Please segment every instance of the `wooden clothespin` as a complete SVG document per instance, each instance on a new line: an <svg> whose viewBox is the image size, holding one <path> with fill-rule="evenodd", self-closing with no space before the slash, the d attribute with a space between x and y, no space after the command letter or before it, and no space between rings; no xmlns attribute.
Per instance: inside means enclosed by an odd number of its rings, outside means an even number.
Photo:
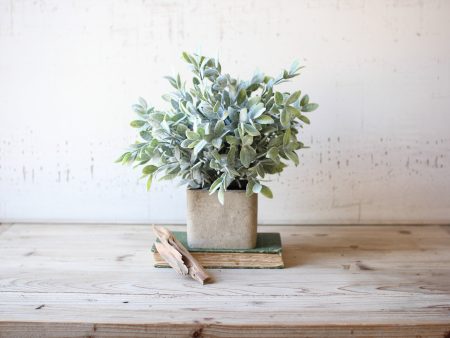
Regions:
<svg viewBox="0 0 450 338"><path fill-rule="evenodd" d="M170 231L163 227L154 225L153 227L153 231L160 242L155 242L155 246L158 252L161 256L176 272L182 275L189 275L194 279L203 284L211 278L201 265L199 263L189 252L175 237Z"/></svg>

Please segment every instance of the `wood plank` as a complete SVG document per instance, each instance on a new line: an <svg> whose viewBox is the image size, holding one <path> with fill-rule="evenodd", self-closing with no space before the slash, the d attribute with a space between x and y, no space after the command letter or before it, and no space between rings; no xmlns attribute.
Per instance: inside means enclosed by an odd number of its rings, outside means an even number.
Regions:
<svg viewBox="0 0 450 338"><path fill-rule="evenodd" d="M129 324L158 323L168 321L174 321L180 323L190 323L207 319L213 322L237 325L246 324L256 325L269 322L275 325L294 324L313 325L343 325L351 322L355 323L373 324L384 323L401 325L422 324L448 324L448 306L441 304L442 297L438 295L411 296L407 294L402 297L389 295L382 297L371 298L364 294L351 297L343 297L338 295L322 297L313 295L279 298L275 296L227 296L199 296L195 298L191 296L145 295L107 294L48 293L38 292L36 293L6 293L2 295L2 306L4 307L0 313L1 319L34 321L40 319L51 321L71 321L75 318L82 322L90 322L94 316L100 322L114 323L119 319Z"/></svg>
<svg viewBox="0 0 450 338"><path fill-rule="evenodd" d="M413 336L442 337L450 331L450 226L261 226L260 231L281 231L286 270L209 270L216 282L202 286L167 269L157 269L152 266L150 247L154 238L150 226L116 225L47 225L14 224L0 235L0 336L49 336L74 335L117 336L126 334L136 336L221 336L238 337L244 334L257 337L292 336L348 336L353 331L354 336ZM184 230L179 226L172 226L172 230Z"/></svg>
<svg viewBox="0 0 450 338"><path fill-rule="evenodd" d="M301 326L288 324L276 327L262 324L257 325L234 326L218 324L204 324L200 323L184 324L161 323L156 325L152 324L132 325L127 324L55 322L38 323L34 322L0 322L0 332L6 337L12 338L35 337L52 337L56 338L67 337L153 337L157 338L164 337L219 337L240 338L244 337L265 338L283 338L296 337L300 338L321 337L370 337L391 338L420 337L435 338L448 337L449 331L449 325L410 325L406 326L390 325L359 325L355 324L318 326L312 325Z"/></svg>

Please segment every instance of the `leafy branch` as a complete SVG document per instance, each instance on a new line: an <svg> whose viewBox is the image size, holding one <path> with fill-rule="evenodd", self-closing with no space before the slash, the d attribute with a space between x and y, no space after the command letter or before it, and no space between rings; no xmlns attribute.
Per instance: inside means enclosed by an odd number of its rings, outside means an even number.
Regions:
<svg viewBox="0 0 450 338"><path fill-rule="evenodd" d="M311 122L305 114L318 109L318 104L310 102L308 95L302 95L301 90L293 93L277 91L275 87L299 75L301 67L296 63L276 77L270 77L258 72L248 81L241 81L233 78L228 74L222 74L221 64L215 59L193 54L183 53L182 57L190 65L193 75L189 89L178 75L166 78L175 91L162 96L171 106L162 112L151 106L142 98L132 108L140 118L131 122L131 126L138 129L140 138L129 150L120 156L117 162L142 166L142 177L147 179L147 190L155 178L162 180L180 179L180 184L185 184L192 189L209 189L211 194L217 191L219 200L223 203L224 193L227 189L246 189L246 194L260 193L272 199L272 193L269 187L261 183L267 175L281 173L289 161L299 165L297 151L305 147L298 139L300 128Z"/></svg>

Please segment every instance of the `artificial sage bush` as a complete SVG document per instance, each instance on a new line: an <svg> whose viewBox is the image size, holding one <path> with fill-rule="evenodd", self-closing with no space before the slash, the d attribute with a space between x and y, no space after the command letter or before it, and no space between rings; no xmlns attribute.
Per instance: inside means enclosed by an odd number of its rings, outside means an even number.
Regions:
<svg viewBox="0 0 450 338"><path fill-rule="evenodd" d="M183 58L191 67L193 75L191 85L187 87L178 74L175 78L165 77L176 91L162 96L170 105L168 109L160 110L148 105L142 97L133 108L140 118L131 122L131 126L138 129L141 140L132 145L117 161L123 163L134 163L142 168L143 177L147 178L147 190L154 179L165 180L180 178L180 183L185 184L192 189L209 189L210 193L218 192L219 201L223 204L226 189L245 189L248 196L254 193L260 193L272 199L272 192L263 182L267 175L281 173L290 160L296 165L300 164L296 151L305 147L298 139L299 129L311 121L303 114L315 110L319 105L310 102L308 95L301 95L301 90L290 93L275 90L277 86L298 75L301 68L295 63L278 77L271 77L257 72L250 81L242 81L222 73L221 65L216 59L183 53Z"/></svg>

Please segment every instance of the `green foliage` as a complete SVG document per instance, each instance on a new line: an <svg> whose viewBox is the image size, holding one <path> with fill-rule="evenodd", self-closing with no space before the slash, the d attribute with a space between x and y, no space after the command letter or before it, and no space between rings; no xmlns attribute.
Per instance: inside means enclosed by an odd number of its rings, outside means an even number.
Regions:
<svg viewBox="0 0 450 338"><path fill-rule="evenodd" d="M124 164L135 164L143 167L142 172L147 181L148 190L154 178L165 180L178 178L190 188L208 188L211 194L217 191L219 200L223 203L224 193L227 189L235 188L246 189L247 194L260 193L272 199L271 189L261 183L265 176L280 173L290 160L297 166L299 161L296 151L304 147L298 140L299 129L311 121L302 113L314 111L319 105L309 102L308 94L301 96L300 90L292 93L276 91L275 87L298 75L301 68L295 63L278 77L271 77L257 72L250 81L237 80L226 74L222 74L221 65L216 59L183 53L182 57L191 67L193 74L192 85L188 86L181 80L180 76L166 78L175 91L162 96L170 105L168 109L161 111L149 106L142 97L133 107L140 119L131 122L131 126L138 129L141 140L132 145L117 161Z"/></svg>

